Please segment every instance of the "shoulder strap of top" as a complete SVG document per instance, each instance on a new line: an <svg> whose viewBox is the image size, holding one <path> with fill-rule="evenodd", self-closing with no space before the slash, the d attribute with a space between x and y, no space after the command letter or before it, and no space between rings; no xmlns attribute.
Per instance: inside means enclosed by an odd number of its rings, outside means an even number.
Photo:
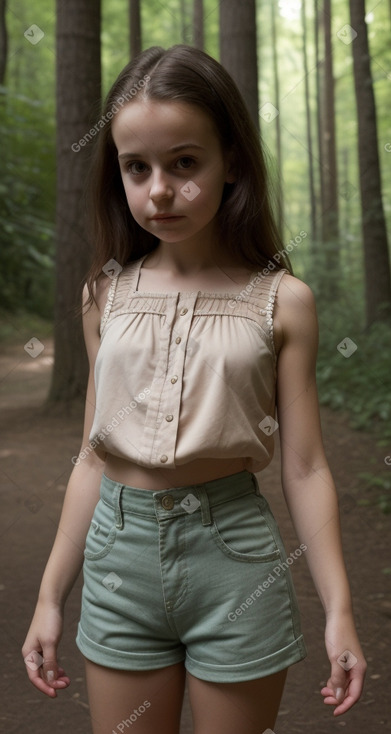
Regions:
<svg viewBox="0 0 391 734"><path fill-rule="evenodd" d="M270 273L266 275L261 274L255 279L254 288L251 300L255 299L259 314L263 317L264 327L273 343L273 314L277 291L281 280L284 274L289 272L286 268L282 268L274 274Z"/></svg>
<svg viewBox="0 0 391 734"><path fill-rule="evenodd" d="M139 259L124 267L117 275L113 277L109 288L106 302L100 325L100 333L102 334L104 328L108 321L114 304L121 306L125 301L130 291L134 290L139 269L141 263Z"/></svg>

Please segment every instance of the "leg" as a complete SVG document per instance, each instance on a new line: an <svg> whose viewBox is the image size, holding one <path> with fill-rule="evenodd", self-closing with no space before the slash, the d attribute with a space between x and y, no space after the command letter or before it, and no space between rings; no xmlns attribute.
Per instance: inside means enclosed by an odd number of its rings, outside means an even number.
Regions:
<svg viewBox="0 0 391 734"><path fill-rule="evenodd" d="M267 729L273 729L276 720L286 678L287 669L267 677L238 683L215 683L201 680L188 673L188 685L190 701L194 722L194 734L261 734Z"/></svg>
<svg viewBox="0 0 391 734"><path fill-rule="evenodd" d="M101 666L85 659L87 685L93 734L121 734L130 730L136 734L179 734L179 729L185 682L185 669L182 662L162 669L147 671L120 671Z"/></svg>

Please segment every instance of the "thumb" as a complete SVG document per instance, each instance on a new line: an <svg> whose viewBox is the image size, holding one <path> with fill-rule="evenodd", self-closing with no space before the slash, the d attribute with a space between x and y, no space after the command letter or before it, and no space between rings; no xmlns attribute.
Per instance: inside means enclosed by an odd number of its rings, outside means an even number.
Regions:
<svg viewBox="0 0 391 734"><path fill-rule="evenodd" d="M50 685L57 680L58 676L57 654L55 646L47 646L43 651L43 657L42 672L44 680Z"/></svg>
<svg viewBox="0 0 391 734"><path fill-rule="evenodd" d="M332 689L334 693L336 699L340 704L344 699L347 680L346 673L345 669L342 667L341 663L336 660L332 662L331 673L330 678L328 682L328 687Z"/></svg>

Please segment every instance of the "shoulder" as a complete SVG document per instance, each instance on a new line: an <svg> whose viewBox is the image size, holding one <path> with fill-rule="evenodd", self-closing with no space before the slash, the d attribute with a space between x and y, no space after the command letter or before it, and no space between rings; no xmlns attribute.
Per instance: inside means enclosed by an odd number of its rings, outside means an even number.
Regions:
<svg viewBox="0 0 391 734"><path fill-rule="evenodd" d="M90 294L86 283L83 289L82 304L83 302L83 317L87 316L90 312L97 317L102 316L107 300L108 294L112 280L106 276L101 276L94 282L92 291L93 299L91 303Z"/></svg>
<svg viewBox="0 0 391 734"><path fill-rule="evenodd" d="M94 282L92 295L94 295L92 300L86 283L84 286L82 300L83 327L87 348L89 352L89 343L100 341L100 326L106 303L111 282L110 278L106 276L102 276Z"/></svg>
<svg viewBox="0 0 391 734"><path fill-rule="evenodd" d="M300 279L288 273L284 273L279 284L277 294L274 311L274 335L277 354L285 343L300 336L317 340L318 329L315 297L310 287Z"/></svg>

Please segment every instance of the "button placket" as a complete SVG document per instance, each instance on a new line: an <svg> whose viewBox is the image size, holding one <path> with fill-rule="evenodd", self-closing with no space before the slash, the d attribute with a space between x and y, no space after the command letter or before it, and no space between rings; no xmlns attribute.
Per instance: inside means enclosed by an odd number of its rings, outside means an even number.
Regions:
<svg viewBox="0 0 391 734"><path fill-rule="evenodd" d="M175 446L177 436L182 388L182 378L186 353L185 345L188 339L193 314L198 294L194 294L182 296L179 293L173 320L171 324L171 339L167 375L163 386L159 414L160 416L156 430L157 435L155 447L160 463L174 464Z"/></svg>
<svg viewBox="0 0 391 734"><path fill-rule="evenodd" d="M169 413L168 409L162 414L161 406L163 402L162 398L168 374L170 376L177 371L170 364L170 356L172 336L171 324L175 318L178 296L168 295L164 300L164 306L160 312L164 319L164 326L161 327L160 334L159 352L160 356L157 364L149 398L143 434L143 444L139 453L151 463L155 462L174 466L174 455L171 444L160 445L159 434L159 425L162 421L162 416Z"/></svg>

